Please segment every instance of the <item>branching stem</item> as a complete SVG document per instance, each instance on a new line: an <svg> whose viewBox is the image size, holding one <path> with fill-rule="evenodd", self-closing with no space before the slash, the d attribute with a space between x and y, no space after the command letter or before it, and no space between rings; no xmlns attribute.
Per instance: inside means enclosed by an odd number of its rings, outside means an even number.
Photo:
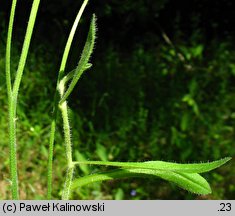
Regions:
<svg viewBox="0 0 235 216"><path fill-rule="evenodd" d="M84 0L84 1L78 13L73 25L66 44L61 62L59 73L57 78L57 82L56 89L54 97L54 107L51 125L50 139L49 144L49 148L48 169L48 177L47 182L48 186L47 191L47 199L51 200L52 194L52 182L53 158L55 135L56 126L58 111L58 105L60 100L61 92L59 96L59 92L60 84L64 89L65 82L61 84L61 80L63 77L66 65L74 36L79 22L86 6L88 2L88 0ZM71 177L73 172L67 172L71 174L67 174L66 181L66 183L68 178L71 182L72 180L73 179L69 177ZM66 106L66 111L67 109L67 104ZM66 153L66 154L68 158L68 154ZM71 149L71 144L70 147Z"/></svg>
<svg viewBox="0 0 235 216"><path fill-rule="evenodd" d="M17 0L13 0L11 9L9 25L7 38L6 59L6 80L8 95L8 101L9 123L9 139L10 159L10 163L11 181L12 185L11 190L12 194L12 198L16 200L19 199L18 182L17 166L16 131L16 115L17 101L19 89L24 69L27 57L34 26L39 5L40 0L34 0L33 3L26 32L22 50L16 75L14 82L13 88L12 90L11 75L11 52L12 36L15 11Z"/></svg>

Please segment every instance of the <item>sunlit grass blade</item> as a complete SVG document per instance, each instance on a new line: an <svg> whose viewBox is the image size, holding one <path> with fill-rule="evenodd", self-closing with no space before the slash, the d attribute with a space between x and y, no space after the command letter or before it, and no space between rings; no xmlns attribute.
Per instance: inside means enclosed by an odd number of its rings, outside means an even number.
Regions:
<svg viewBox="0 0 235 216"><path fill-rule="evenodd" d="M159 177L163 179L174 183L180 187L190 192L198 194L203 194L203 195L211 193L211 189L207 181L200 175L196 173L182 173L169 171L145 169L140 169L136 168L138 169L120 169L94 174L87 176L81 177L75 180L74 180L72 185L71 190L75 190L76 188L96 182L98 182L108 180L113 180L121 178L134 177Z"/></svg>
<svg viewBox="0 0 235 216"><path fill-rule="evenodd" d="M78 65L75 70L74 73L73 78L68 88L62 97L60 101L60 104L64 102L68 97L70 95L74 88L84 71L90 68L91 66L91 64L89 64L89 60L93 51L95 42L96 32L96 17L97 16L93 15L90 26L89 31L85 45L80 59Z"/></svg>
<svg viewBox="0 0 235 216"><path fill-rule="evenodd" d="M231 160L231 157L226 157L226 158L218 160L212 162L202 163L194 163L184 164L168 162L161 161L157 161L137 162L118 162L98 161L85 161L73 162L75 165L78 164L103 165L101 166L113 166L121 168L135 168L146 169L159 170L172 171L188 173L201 173L210 171L221 166L230 160Z"/></svg>

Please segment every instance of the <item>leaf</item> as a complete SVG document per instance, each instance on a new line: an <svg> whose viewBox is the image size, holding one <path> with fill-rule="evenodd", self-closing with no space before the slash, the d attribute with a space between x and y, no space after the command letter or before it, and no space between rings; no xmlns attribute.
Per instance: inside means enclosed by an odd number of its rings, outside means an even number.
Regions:
<svg viewBox="0 0 235 216"><path fill-rule="evenodd" d="M85 45L83 49L81 57L79 61L78 65L73 73L73 78L67 90L64 94L61 100L60 99L60 104L64 102L68 97L70 95L74 88L84 71L90 68L91 67L91 63L90 65L89 60L93 51L95 42L96 34L96 17L93 13L93 15L90 26L89 31ZM64 79L63 77L62 81Z"/></svg>
<svg viewBox="0 0 235 216"><path fill-rule="evenodd" d="M88 161L74 162L73 161L74 165L81 164L100 165L107 166L113 166L121 168L132 168L147 169L163 171L172 171L184 173L201 173L210 171L221 166L230 160L231 160L231 157L226 157L226 158L218 160L212 162L202 163L198 163L184 164L168 162L161 161L157 161L137 162L118 162L98 161Z"/></svg>
<svg viewBox="0 0 235 216"><path fill-rule="evenodd" d="M172 182L176 184L180 187L184 189L193 193L200 194L207 194L211 193L211 189L208 183L203 177L196 173L184 173L169 171L163 171L147 169L119 169L111 171L94 174L87 176L79 178L73 181L71 189L74 190L79 187L92 183L102 181L109 180L113 180L121 178L132 177L159 177L165 180Z"/></svg>
<svg viewBox="0 0 235 216"><path fill-rule="evenodd" d="M161 169L165 170L169 170L182 172L187 173L202 173L207 172L211 170L215 169L221 166L230 160L231 160L231 157L226 157L226 158L218 160L211 162L199 163L183 164L168 162L160 161L156 161L144 162L150 167L161 167Z"/></svg>

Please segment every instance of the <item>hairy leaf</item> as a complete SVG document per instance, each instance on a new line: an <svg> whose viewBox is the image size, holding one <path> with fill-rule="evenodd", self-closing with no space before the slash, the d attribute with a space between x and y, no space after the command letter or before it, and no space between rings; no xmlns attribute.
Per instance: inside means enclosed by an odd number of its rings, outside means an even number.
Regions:
<svg viewBox="0 0 235 216"><path fill-rule="evenodd" d="M176 184L180 187L184 189L193 193L200 194L207 194L211 193L211 189L207 181L200 175L196 173L184 173L169 171L145 169L140 169L137 168L133 169L119 169L111 171L94 174L76 179L73 182L71 189L74 190L79 187L92 183L107 180L112 180L121 178L132 177L159 177L165 180L172 182Z"/></svg>
<svg viewBox="0 0 235 216"><path fill-rule="evenodd" d="M184 173L200 173L207 172L214 169L219 167L224 164L230 160L231 160L231 157L226 157L226 158L214 161L213 162L184 164L168 162L161 161L157 161L137 162L118 162L98 161L88 161L74 162L75 165L78 164L102 165L107 166L113 166L121 168L135 168L146 169L166 171L172 171Z"/></svg>
<svg viewBox="0 0 235 216"><path fill-rule="evenodd" d="M66 100L73 90L78 81L85 70L89 69L91 67L91 63L90 65L89 60L93 51L95 42L96 32L96 17L93 13L93 15L90 26L89 31L85 45L80 59L78 65L73 73L73 77L71 82L67 90L60 101L60 103L62 103Z"/></svg>

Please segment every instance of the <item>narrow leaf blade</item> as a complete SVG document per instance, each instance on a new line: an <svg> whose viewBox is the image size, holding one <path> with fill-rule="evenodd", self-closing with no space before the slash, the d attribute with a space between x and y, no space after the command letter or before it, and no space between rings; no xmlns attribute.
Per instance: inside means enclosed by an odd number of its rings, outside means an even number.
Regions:
<svg viewBox="0 0 235 216"><path fill-rule="evenodd" d="M212 162L202 163L194 163L184 164L176 163L161 161L157 161L137 162L119 162L99 161L92 161L74 162L75 166L77 164L85 163L84 164L109 166L113 166L121 168L132 168L147 169L163 171L172 171L184 173L200 173L207 172L211 170L215 169L221 166L230 160L231 160L231 157L226 157L226 158L218 160Z"/></svg>
<svg viewBox="0 0 235 216"><path fill-rule="evenodd" d="M96 182L108 180L112 180L117 179L131 177L159 177L165 180L172 182L176 184L180 187L184 189L193 193L200 194L207 194L211 193L211 189L208 183L203 177L196 173L183 173L168 171L164 171L145 169L119 169L111 171L94 174L76 179L73 182L71 189L74 190L79 187Z"/></svg>
<svg viewBox="0 0 235 216"><path fill-rule="evenodd" d="M67 90L64 94L60 102L61 103L62 103L66 100L73 90L78 81L85 70L89 69L91 67L91 63L90 65L89 60L93 51L95 42L96 34L96 17L93 13L93 15L90 26L86 42L82 52L82 54L77 67L76 67L73 78Z"/></svg>
<svg viewBox="0 0 235 216"><path fill-rule="evenodd" d="M164 170L168 170L181 172L188 173L202 173L210 171L219 167L231 160L231 157L227 157L222 159L210 162L198 163L181 164L177 163L166 162L162 161L158 161L154 162L155 161L145 162L145 164L150 168L160 168Z"/></svg>

